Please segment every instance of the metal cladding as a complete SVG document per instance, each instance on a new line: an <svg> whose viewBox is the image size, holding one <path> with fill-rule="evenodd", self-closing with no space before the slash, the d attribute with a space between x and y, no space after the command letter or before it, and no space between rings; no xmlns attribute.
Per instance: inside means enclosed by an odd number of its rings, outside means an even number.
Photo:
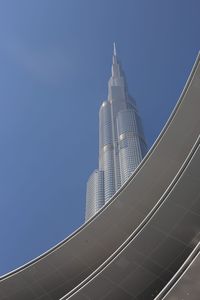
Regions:
<svg viewBox="0 0 200 300"><path fill-rule="evenodd" d="M114 48L112 62L111 77L108 84L108 100L103 102L100 108L99 117L99 170L103 172L104 182L104 201L102 201L102 196L97 195L99 190L102 192L102 182L100 189L98 186L98 182L94 180L91 184L91 177L89 178L90 184L87 184L86 203L86 221L96 213L115 193L126 180L127 180L137 167L146 153L147 150L140 118L137 111L135 101L129 96L125 78L117 57L115 43ZM96 206L89 202L93 203L97 202Z"/></svg>
<svg viewBox="0 0 200 300"><path fill-rule="evenodd" d="M94 216L68 238L33 261L0 278L0 300L63 300L67 299L82 300L159 300L163 299L170 300L178 299L199 300L199 285L200 205L200 74L200 55L199 55L179 100L172 114L157 140L137 169L106 205ZM116 123L120 130L120 135L124 133L123 130L129 128L129 122L121 127L121 119ZM96 172L90 180L102 181L101 173ZM109 136L105 139L109 141Z"/></svg>
<svg viewBox="0 0 200 300"><path fill-rule="evenodd" d="M96 170L91 174L91 175L87 183L87 198L88 200L86 204L89 207L86 207L86 213L87 211L86 219L88 219L90 218L101 208L104 203L104 174L102 171ZM95 186L95 190L94 188Z"/></svg>
<svg viewBox="0 0 200 300"><path fill-rule="evenodd" d="M138 120L139 118L136 113L133 109L126 109L119 112L116 119L117 127L118 139L119 163L120 167L121 183L123 184L130 176L137 167L141 161L143 157L146 152L146 146L143 134L142 135L142 130L138 131Z"/></svg>

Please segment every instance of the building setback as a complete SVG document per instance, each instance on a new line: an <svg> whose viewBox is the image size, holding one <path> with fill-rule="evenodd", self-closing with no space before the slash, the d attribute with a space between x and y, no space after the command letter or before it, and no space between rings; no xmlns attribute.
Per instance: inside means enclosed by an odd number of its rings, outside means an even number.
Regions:
<svg viewBox="0 0 200 300"><path fill-rule="evenodd" d="M86 202L86 210L85 219L86 221L94 215L114 194L129 177L137 167L146 153L147 148L140 118L138 114L135 101L128 93L127 85L123 71L117 57L115 42L112 60L112 73L108 83L108 99L102 103L99 113L99 168L92 172L87 183Z"/></svg>

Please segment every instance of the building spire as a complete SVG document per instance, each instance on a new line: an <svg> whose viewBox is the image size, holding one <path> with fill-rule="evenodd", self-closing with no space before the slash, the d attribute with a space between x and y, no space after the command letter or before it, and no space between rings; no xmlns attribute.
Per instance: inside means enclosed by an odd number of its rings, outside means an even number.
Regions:
<svg viewBox="0 0 200 300"><path fill-rule="evenodd" d="M117 87L117 86L122 88L120 89L124 89L124 96L126 93L127 89L125 79L125 77L119 61L118 60L116 46L116 44L117 43L113 42L113 46L112 63L111 72L111 76L109 80L108 87L109 85L108 92L108 99L112 99L112 93L114 96L114 92L112 92L112 88L113 86Z"/></svg>
<svg viewBox="0 0 200 300"><path fill-rule="evenodd" d="M118 77L122 76L120 74L120 68L119 63L117 57L116 44L114 41L113 45L113 49L112 64L112 77Z"/></svg>
<svg viewBox="0 0 200 300"><path fill-rule="evenodd" d="M113 55L116 56L117 55L116 48L116 43L114 41L113 46Z"/></svg>

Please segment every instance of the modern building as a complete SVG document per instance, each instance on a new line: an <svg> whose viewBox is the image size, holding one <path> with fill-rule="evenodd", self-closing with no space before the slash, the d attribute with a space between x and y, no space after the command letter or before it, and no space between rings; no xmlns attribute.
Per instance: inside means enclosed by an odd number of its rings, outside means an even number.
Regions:
<svg viewBox="0 0 200 300"><path fill-rule="evenodd" d="M200 254L200 115L200 54L197 59L179 100L163 130L154 144L136 170L107 203L91 218L70 236L44 254L16 270L0 278L0 300L7 300L149 300L172 300L176 299L193 300L199 300ZM102 180L100 173L95 180Z"/></svg>
<svg viewBox="0 0 200 300"><path fill-rule="evenodd" d="M108 99L102 103L99 113L99 168L90 175L87 185L86 200L86 212L85 217L86 221L94 215L115 193L121 186L127 180L137 167L146 153L147 149L142 126L140 118L137 111L136 104L133 98L129 95L125 77L117 56L115 42L112 60L112 73L108 83Z"/></svg>

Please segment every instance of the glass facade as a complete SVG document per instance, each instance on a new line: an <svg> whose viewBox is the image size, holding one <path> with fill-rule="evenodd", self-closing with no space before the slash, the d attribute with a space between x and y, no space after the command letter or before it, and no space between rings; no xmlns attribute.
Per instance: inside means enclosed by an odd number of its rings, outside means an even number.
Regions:
<svg viewBox="0 0 200 300"><path fill-rule="evenodd" d="M129 96L125 78L116 54L116 49L114 45L114 51L112 61L111 76L108 83L108 99L101 104L99 115L99 168L93 172L89 179L87 184L86 203L86 214L85 219L87 220L97 212L114 194L120 187L130 176L137 167L146 153L147 148L140 118L137 111L135 101ZM95 174L101 174L99 180Z"/></svg>
<svg viewBox="0 0 200 300"><path fill-rule="evenodd" d="M94 170L94 171L89 178L88 182L87 183L86 205L86 213L85 218L88 219L92 217L104 204L104 180L103 176L104 176L103 172L98 170Z"/></svg>

